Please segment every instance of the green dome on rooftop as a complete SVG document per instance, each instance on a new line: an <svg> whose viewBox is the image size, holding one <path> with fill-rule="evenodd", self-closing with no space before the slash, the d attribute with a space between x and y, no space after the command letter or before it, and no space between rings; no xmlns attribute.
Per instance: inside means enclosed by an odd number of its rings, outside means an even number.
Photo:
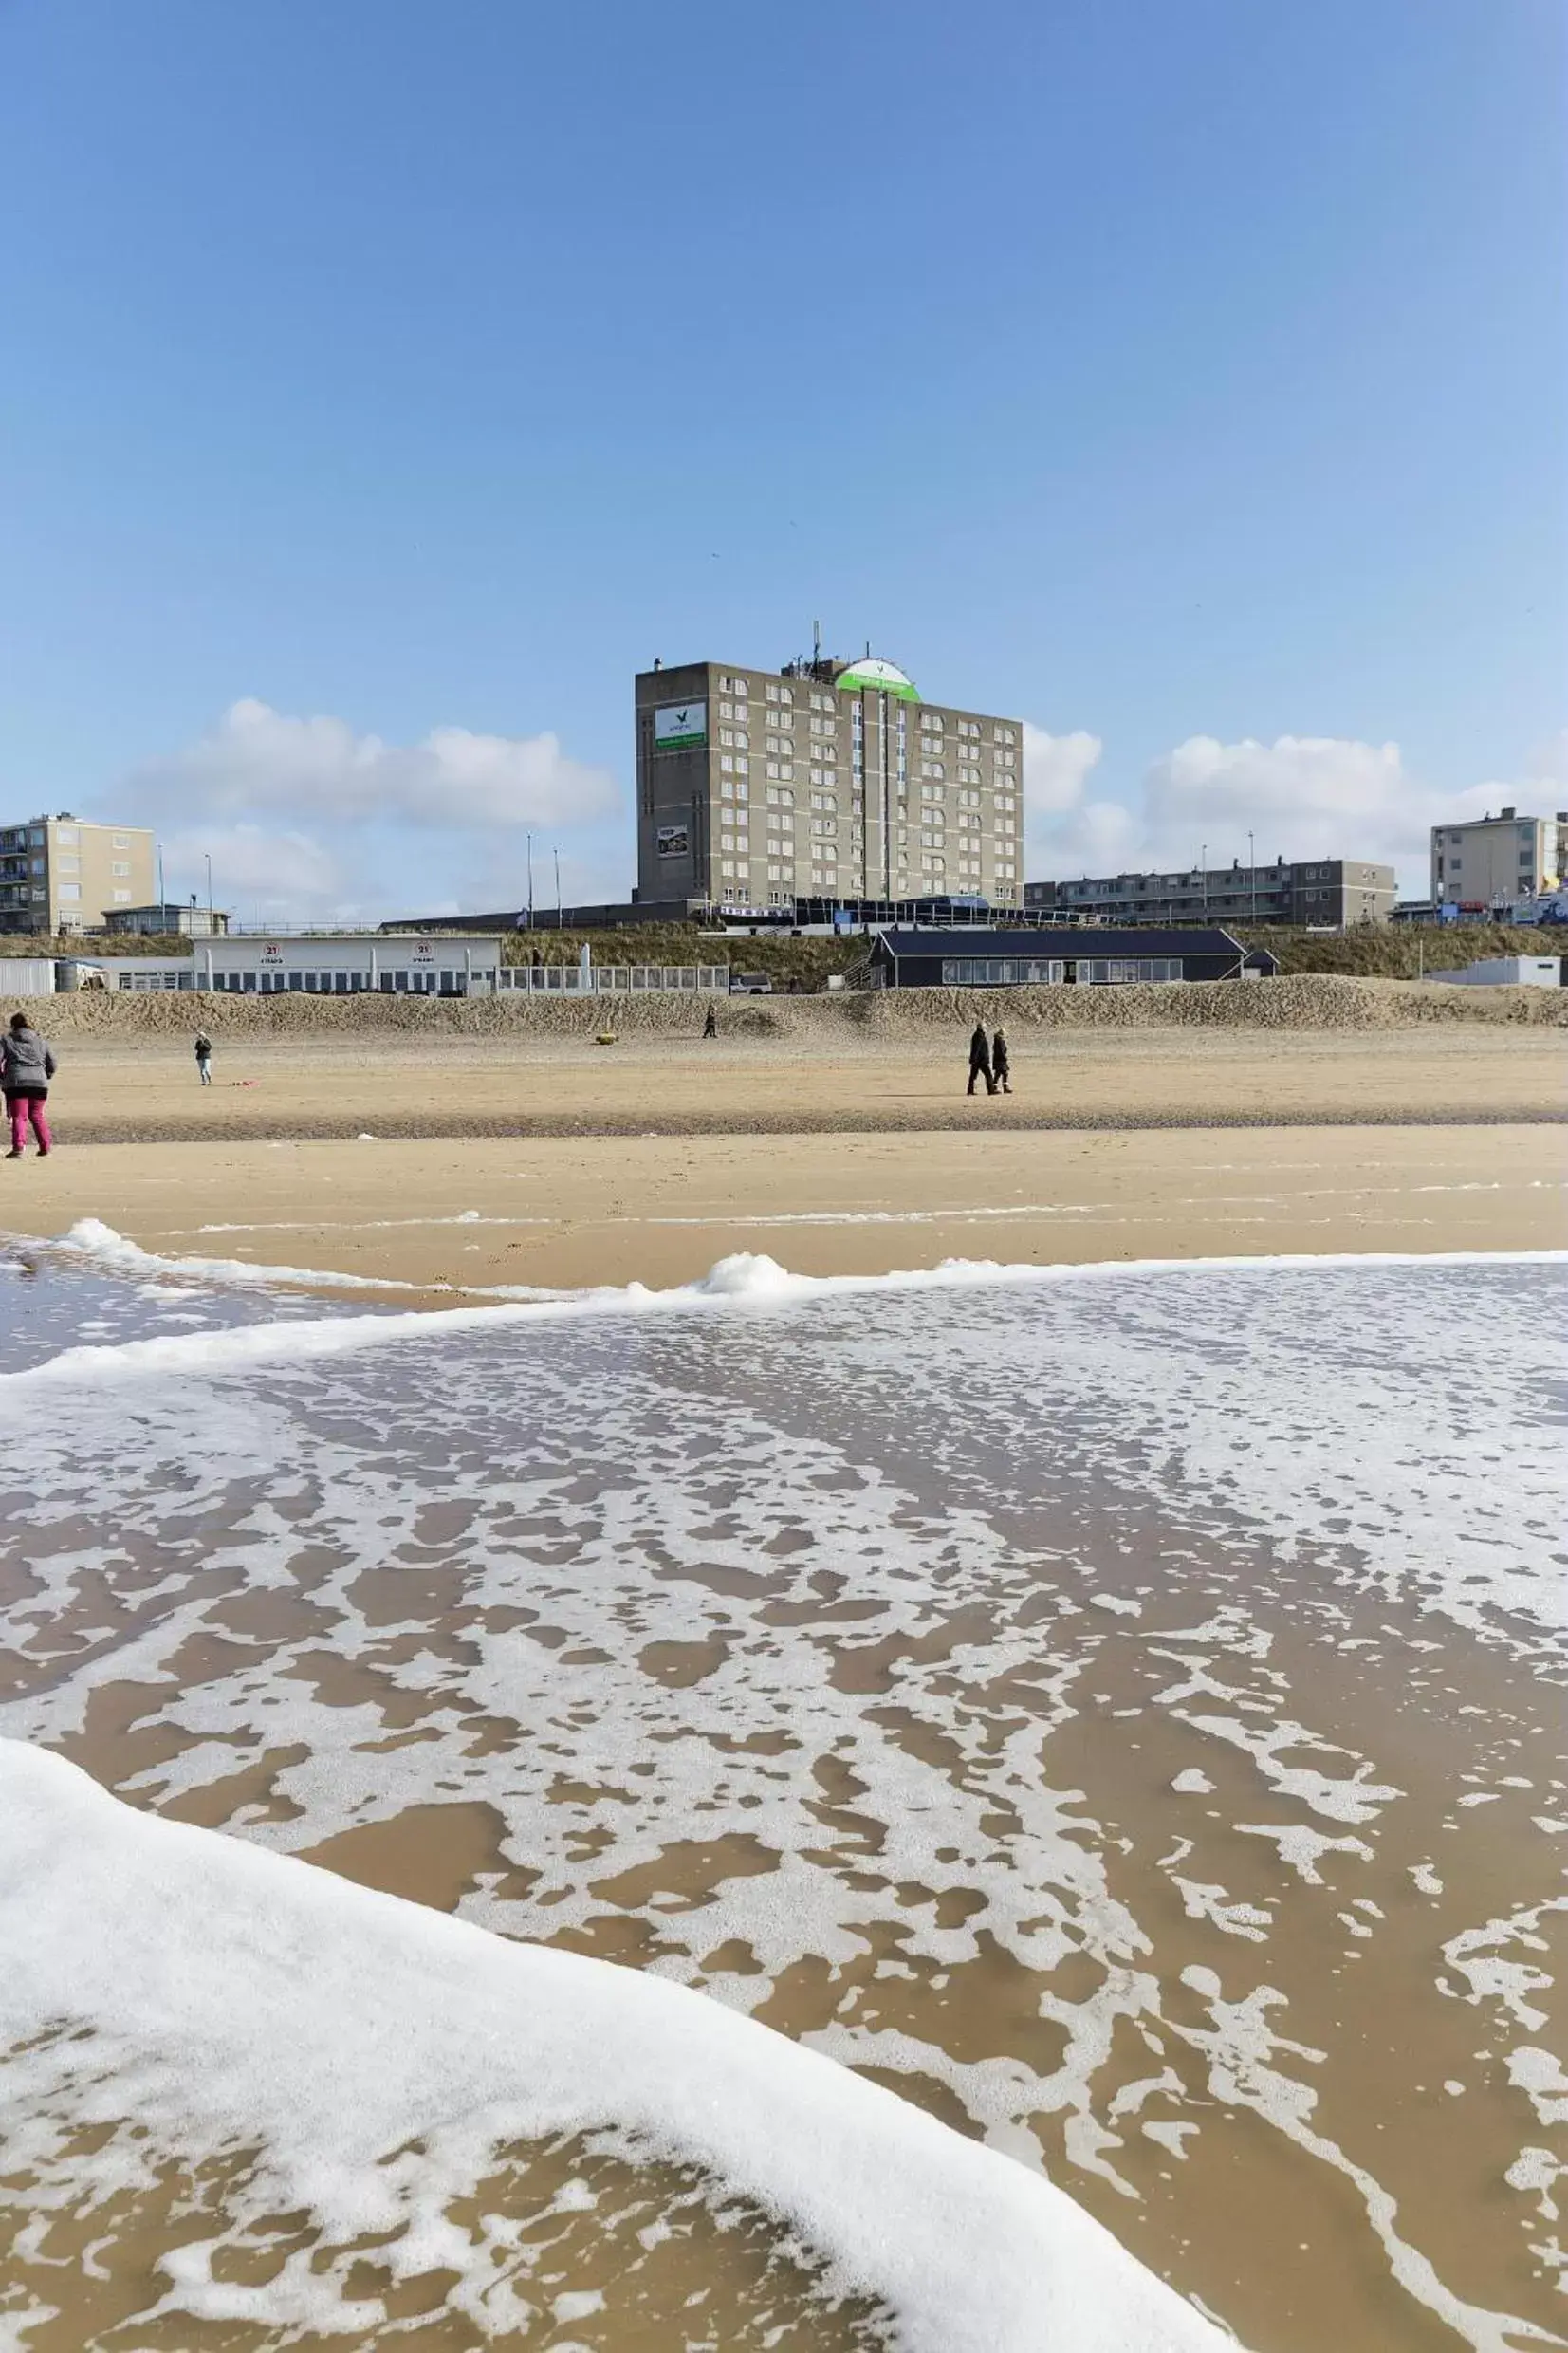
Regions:
<svg viewBox="0 0 1568 2353"><path fill-rule="evenodd" d="M884 693L902 699L918 702L920 697L914 685L901 670L887 660L867 655L839 673L835 682L840 690L848 692L871 691Z"/></svg>

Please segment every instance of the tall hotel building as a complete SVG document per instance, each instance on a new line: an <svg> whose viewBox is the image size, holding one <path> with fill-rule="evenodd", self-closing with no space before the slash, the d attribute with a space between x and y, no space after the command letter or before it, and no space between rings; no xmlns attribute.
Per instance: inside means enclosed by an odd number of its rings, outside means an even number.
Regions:
<svg viewBox="0 0 1568 2353"><path fill-rule="evenodd" d="M937 896L983 898L1003 907L1022 905L1024 790L1022 722L929 703L895 664L869 657L850 664L816 658L772 672L703 662L639 673L636 681L639 899L645 902L692 899L732 908L786 907L798 899L897 901Z"/></svg>

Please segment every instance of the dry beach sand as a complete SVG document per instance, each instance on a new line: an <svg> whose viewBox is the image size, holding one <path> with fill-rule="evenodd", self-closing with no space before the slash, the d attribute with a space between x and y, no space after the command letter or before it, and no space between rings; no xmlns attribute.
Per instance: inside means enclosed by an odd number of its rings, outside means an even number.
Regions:
<svg viewBox="0 0 1568 2353"><path fill-rule="evenodd" d="M629 1031L613 1048L535 1028L493 1038L439 1028L218 1037L212 1087L197 1087L184 1007L156 1006L179 1030L126 1035L125 1006L81 1008L122 1033L70 1034L68 1000L54 1023L63 1063L52 1103L61 1150L8 1170L7 1225L43 1237L92 1216L158 1253L240 1259L421 1285L683 1282L734 1250L759 1250L803 1272L880 1271L958 1256L1033 1260L1555 1246L1564 1238L1568 1041L1562 1029L1464 1024L1408 1030L1047 1029L1013 1021L1013 1094L965 1097L965 1022L892 1038L815 1017L784 1034L745 1033L704 1045L687 1007L688 1035Z"/></svg>

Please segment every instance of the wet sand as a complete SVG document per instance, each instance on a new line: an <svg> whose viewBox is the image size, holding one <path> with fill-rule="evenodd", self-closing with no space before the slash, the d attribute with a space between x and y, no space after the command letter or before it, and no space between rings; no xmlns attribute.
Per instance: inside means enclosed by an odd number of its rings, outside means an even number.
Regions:
<svg viewBox="0 0 1568 2353"><path fill-rule="evenodd" d="M846 1382L823 1441L811 1398L854 1325L805 1363L743 1337L660 1329L658 1388L636 1334L621 1417L599 1386L591 1463L565 1420L580 1380L618 1362L614 1337L582 1336L562 1388L494 1386L451 1361L452 1394L373 1356L345 1365L324 1408L297 1381L299 1452L241 1476L212 1422L213 1465L181 1454L181 1490L104 1437L54 1491L18 1583L6 1696L24 1706L77 1684L54 1744L135 1804L286 1848L323 1867L528 1937L692 1981L1047 2169L1137 2254L1267 2353L1428 2353L1523 2343L1496 2314L1554 2325L1556 2089L1530 2094L1518 2055L1559 2048L1568 1752L1561 1652L1495 1611L1471 1630L1357 1566L1354 1541L1277 1546L1209 1491L1172 1513L1121 1439L1042 1399L1036 1458L990 1443L986 1410L949 1454L925 1402ZM707 2291L722 2346L788 2323L813 2346L868 2343L869 2313L802 2320L803 2281L762 2225L715 2235L681 2182L568 2148L499 2169L482 2194L491 2222L513 2226L550 2296L605 2298L528 2341L669 2352L691 2344L683 2297ZM39 2344L62 2353L88 2312L145 2310L158 2250L221 2230L235 2184L218 2173L116 2208L63 2212L46 2251L97 2248L82 2301L28 2246L21 2269L64 2316ZM385 2250L323 2247L294 2215L226 2255L228 2279L264 2283L295 2252L376 2293ZM681 2243L652 2268L636 2232L554 2209L563 2176ZM470 2344L434 2277L392 2282L394 2311L431 2310L430 2344ZM789 1436L771 1498L753 1452L757 1425ZM139 2323L138 2342L189 2351L207 2337ZM884 1522L854 1464L893 1482ZM266 2348L243 2327L210 2342Z"/></svg>
<svg viewBox="0 0 1568 2353"><path fill-rule="evenodd" d="M333 1407L337 1473L180 1458L175 1481L137 1495L135 1467L112 1456L51 1494L48 1524L0 1565L0 1603L15 1614L0 1699L38 1705L82 1679L80 1718L53 1743L137 1804L303 1854L319 1866L506 1931L692 1981L1049 2171L1141 2258L1267 2353L1426 2353L1522 2344L1501 2311L1550 2331L1560 2318L1557 2095L1510 2080L1511 2048L1559 2048L1568 1764L1561 1659L1517 1624L1468 1632L1346 1570L1329 1542L1282 1551L1211 1502L1182 1517L1106 1479L1098 1444L1064 1488L1064 1427L1047 1417L1032 1497L976 1427L956 1492L875 1387L859 1394L776 1525L757 1512L726 1425L638 1526L613 1516L669 1436L664 1408L614 1443L530 1397L476 1437L488 1398L422 1457L424 1408L395 1439L368 1375L364 1404ZM1020 1096L1088 1125L997 1129L1007 1103L954 1103L947 1062L647 1047L621 1064L568 1045L528 1055L530 1095L655 1134L454 1136L461 1119L511 1121L518 1056L468 1044L435 1066L406 1050L311 1047L288 1117L364 1120L367 1139L300 1140L276 1132L282 1059L255 1048L256 1087L197 1099L184 1061L78 1050L60 1127L128 1120L161 1141L75 1145L9 1171L8 1225L44 1235L94 1216L156 1254L348 1275L403 1305L437 1304L447 1288L690 1281L729 1251L762 1251L802 1272L872 1273L960 1256L1019 1263L1568 1247L1568 1151L1556 1041L1075 1039L1018 1057ZM470 2203L512 2238L540 2319L526 2342L603 2349L879 2343L868 2305L828 2318L772 2225L715 2228L692 2180L575 2142L517 2153ZM160 2253L222 2231L238 2177L216 2168L102 2207L64 2204L46 2233L0 2254L55 2311L38 2353L65 2353L157 2301ZM449 2277L395 2278L378 2246L327 2248L287 2214L225 2256L241 2287L314 2262L444 2347L482 2342L445 2304ZM844 1533L858 1463L903 1485L905 1528L935 1547L907 1585ZM881 1753L985 1836L913 1864L865 1758ZM833 1881L864 1915L780 1965L766 1940L809 1874ZM275 2331L136 2319L149 2348L267 2347ZM686 1809L659 1811L638 1771L705 1743L712 1761ZM918 1119L969 1123L899 1135L856 1127L855 1092L898 1084ZM786 1372L750 1367L729 1402L788 1430L797 1406ZM1049 1832L1058 1859L1012 1918L1005 1858ZM769 1783L805 1775L809 1826L764 1827ZM344 1464L380 1496L374 1522L325 1509ZM592 1761L574 1691L629 1743L616 1766ZM587 1599L612 1534L633 1580L611 1608ZM374 1792L352 1821L323 1797L341 1769ZM507 1809L556 1751L527 1839ZM417 1079L426 1134L400 1138L395 1111ZM1005 1542L990 1566L968 1506ZM691 2335L693 2295L714 2315L712 2338ZM815 1677L831 1701L792 1714Z"/></svg>
<svg viewBox="0 0 1568 2353"><path fill-rule="evenodd" d="M731 1252L757 1251L805 1273L873 1273L965 1257L1021 1263L1297 1253L1555 1248L1568 1245L1568 1137L1552 1125L971 1134L493 1139L83 1147L7 1171L7 1223L44 1237L95 1217L156 1254L334 1271L376 1284L461 1288L688 1282Z"/></svg>

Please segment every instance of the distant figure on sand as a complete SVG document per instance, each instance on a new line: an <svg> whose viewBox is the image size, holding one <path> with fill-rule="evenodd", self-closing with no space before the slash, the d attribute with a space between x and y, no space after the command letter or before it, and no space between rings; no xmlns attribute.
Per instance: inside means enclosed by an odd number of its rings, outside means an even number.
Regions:
<svg viewBox="0 0 1568 2353"><path fill-rule="evenodd" d="M704 1040L716 1038L718 1034L715 1009L710 1003L707 1010L703 1034Z"/></svg>
<svg viewBox="0 0 1568 2353"><path fill-rule="evenodd" d="M968 1094L973 1096L977 1078L984 1078L987 1095L995 1095L996 1085L992 1073L989 1045L987 1032L982 1023L978 1020L970 1040Z"/></svg>
<svg viewBox="0 0 1568 2353"><path fill-rule="evenodd" d="M1010 1094L1010 1067L1007 1044L1004 1030L999 1026L994 1034L991 1052L991 1068L994 1080L1002 1092Z"/></svg>
<svg viewBox="0 0 1568 2353"><path fill-rule="evenodd" d="M50 1082L58 1066L48 1044L32 1029L26 1014L20 1010L12 1016L9 1030L0 1039L0 1090L4 1093L10 1124L10 1146L7 1158L21 1158L29 1121L42 1158L51 1150L51 1138L45 1106Z"/></svg>
<svg viewBox="0 0 1568 2353"><path fill-rule="evenodd" d="M205 1031L198 1031L194 1040L194 1053L200 1084L204 1086L211 1084L211 1067L213 1044Z"/></svg>

